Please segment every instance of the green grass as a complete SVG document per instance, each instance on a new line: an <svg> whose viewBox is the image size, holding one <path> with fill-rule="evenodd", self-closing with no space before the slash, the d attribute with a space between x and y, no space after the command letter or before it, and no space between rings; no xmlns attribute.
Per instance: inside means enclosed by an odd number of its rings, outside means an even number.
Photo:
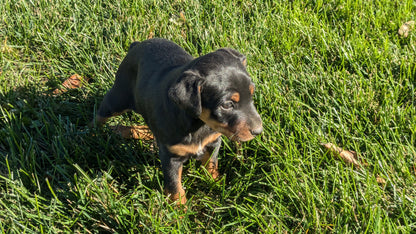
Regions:
<svg viewBox="0 0 416 234"><path fill-rule="evenodd" d="M42 0L36 1L0 0L0 230L5 233L110 232L127 233L150 232L323 232L412 233L416 227L416 30L406 38L400 38L396 32L405 21L416 20L416 4L413 0L349 1L204 1L120 1ZM188 197L188 210L184 211L166 203L163 194L163 179L158 158L150 143L123 139L112 133L109 128L89 129L85 126L92 118L104 94L111 86L118 66L132 41L146 39L151 36L172 39L195 57L222 47L233 47L247 55L249 72L257 86L255 101L264 122L264 134L240 147L226 139L219 155L221 180L214 183L196 161L190 161L185 167L183 181ZM356 150L365 166L354 168L334 158L321 148L321 142L332 142L347 149ZM82 88L55 97L47 94L75 72L92 80ZM107 125L126 124L143 121L137 114L126 114L112 121ZM378 183L376 178L383 178L386 183Z"/></svg>

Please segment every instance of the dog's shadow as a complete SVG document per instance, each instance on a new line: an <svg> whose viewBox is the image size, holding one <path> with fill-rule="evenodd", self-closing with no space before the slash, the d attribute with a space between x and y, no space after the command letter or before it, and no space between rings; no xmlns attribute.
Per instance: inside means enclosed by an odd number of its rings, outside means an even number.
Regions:
<svg viewBox="0 0 416 234"><path fill-rule="evenodd" d="M75 214L80 207L90 207L89 215L93 215L96 220L102 220L111 226L117 227L117 221L108 214L112 212L100 206L108 191L120 193L114 197L127 196L136 192L140 193L138 200L133 201L146 208L149 202L154 202L154 197L163 194L163 180L157 147L154 142L134 139L125 139L115 133L109 126L118 124L127 125L143 121L139 115L127 112L123 117L117 117L101 128L88 127L102 98L107 90L100 87L94 89L94 84L90 84L84 89L77 89L56 95L35 86L26 86L0 94L0 189L6 192L20 190L28 197L39 196L47 200L57 199L64 204L61 208L68 214ZM200 193L195 192L201 190L213 196L218 193L219 186L213 186L215 191L205 185L209 175L203 181L188 179L188 186L199 187L196 191L189 191L189 197ZM231 162L220 162L220 173L234 170L241 164L235 160ZM226 179L232 181L238 177L230 172ZM230 153L236 149L227 149L223 146L222 153ZM88 227L95 228L97 224L90 223ZM92 200L97 202L93 205L89 205ZM86 199L82 196L92 196Z"/></svg>
<svg viewBox="0 0 416 234"><path fill-rule="evenodd" d="M19 181L22 187L31 193L47 198L55 196L62 201L66 201L73 196L76 183L84 176L94 180L104 174L109 174L118 184L122 184L124 189L130 189L137 186L138 181L134 174L146 172L139 181L145 186L152 188L159 188L162 177L159 168L157 153L151 141L131 140L125 139L114 133L109 127L97 128L92 128L88 126L106 90L95 88L90 84L94 88L77 89L55 95L36 86L24 86L6 93L0 93L0 156L0 186L7 190L7 184ZM138 116L130 113L129 118L135 120ZM147 170L151 167L155 170Z"/></svg>

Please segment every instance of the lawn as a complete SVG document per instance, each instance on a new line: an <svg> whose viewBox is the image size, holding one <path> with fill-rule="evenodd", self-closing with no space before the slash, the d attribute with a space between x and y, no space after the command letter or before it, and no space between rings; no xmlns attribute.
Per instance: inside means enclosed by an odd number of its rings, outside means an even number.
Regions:
<svg viewBox="0 0 416 234"><path fill-rule="evenodd" d="M416 20L416 2L412 0L286 1L163 1L139 0L135 1L27 0L0 0L0 231L7 233L67 233L214 232L318 233L323 232L412 233L416 227L416 27L405 36L398 35L399 28L407 21ZM188 198L187 211L168 203L163 193L163 179L157 152L152 142L122 138L111 131L110 126L144 123L138 114L128 113L113 119L102 128L87 128L105 93L112 85L115 73L131 42L154 37L166 38L174 41L195 57L226 47L235 48L247 56L249 73L256 84L255 103L264 123L264 133L248 143L237 144L224 137L219 156L220 181L214 182L198 162L192 160L184 167L183 182ZM327 152L320 144L328 142L357 153L359 165L352 165ZM55 96L51 92L74 73L88 80L82 87Z"/></svg>

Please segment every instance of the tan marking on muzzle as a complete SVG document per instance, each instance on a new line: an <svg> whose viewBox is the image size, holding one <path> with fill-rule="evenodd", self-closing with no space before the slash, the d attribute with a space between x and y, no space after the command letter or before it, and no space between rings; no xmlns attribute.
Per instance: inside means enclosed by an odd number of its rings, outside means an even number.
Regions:
<svg viewBox="0 0 416 234"><path fill-rule="evenodd" d="M200 119L205 123L212 129L221 133L228 137L230 140L237 141L248 141L254 138L254 137L251 133L249 125L244 121L239 122L239 123L234 126L230 126L226 124L222 123L219 122L210 118L210 110L205 108L202 109L202 115L201 113Z"/></svg>
<svg viewBox="0 0 416 234"><path fill-rule="evenodd" d="M233 134L229 129L229 127L227 124L221 123L215 120L210 117L211 113L210 109L202 108L202 112L199 118L212 129L225 135L228 137Z"/></svg>
<svg viewBox="0 0 416 234"><path fill-rule="evenodd" d="M231 138L231 140L246 141L252 140L254 137L251 133L250 128L247 123L248 122L242 121L235 126L235 134L233 137L237 138L235 139Z"/></svg>

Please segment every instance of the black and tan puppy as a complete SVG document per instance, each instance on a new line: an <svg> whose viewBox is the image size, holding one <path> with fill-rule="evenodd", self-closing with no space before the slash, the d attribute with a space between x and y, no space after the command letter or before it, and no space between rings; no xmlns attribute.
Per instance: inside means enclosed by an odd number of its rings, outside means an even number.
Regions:
<svg viewBox="0 0 416 234"><path fill-rule="evenodd" d="M201 161L214 178L218 177L217 156L221 141L220 135L224 135L234 141L249 141L262 132L262 121L253 103L254 85L245 69L246 57L232 49L221 49L195 59L173 42L163 39L152 39L141 42L132 43L126 56L118 69L114 85L106 95L100 106L95 120L98 125L102 125L110 117L132 110L142 115L144 119L156 138L165 181L165 193L169 195L172 200L179 200L182 205L186 202L185 193L181 184L182 164L191 157Z"/></svg>

